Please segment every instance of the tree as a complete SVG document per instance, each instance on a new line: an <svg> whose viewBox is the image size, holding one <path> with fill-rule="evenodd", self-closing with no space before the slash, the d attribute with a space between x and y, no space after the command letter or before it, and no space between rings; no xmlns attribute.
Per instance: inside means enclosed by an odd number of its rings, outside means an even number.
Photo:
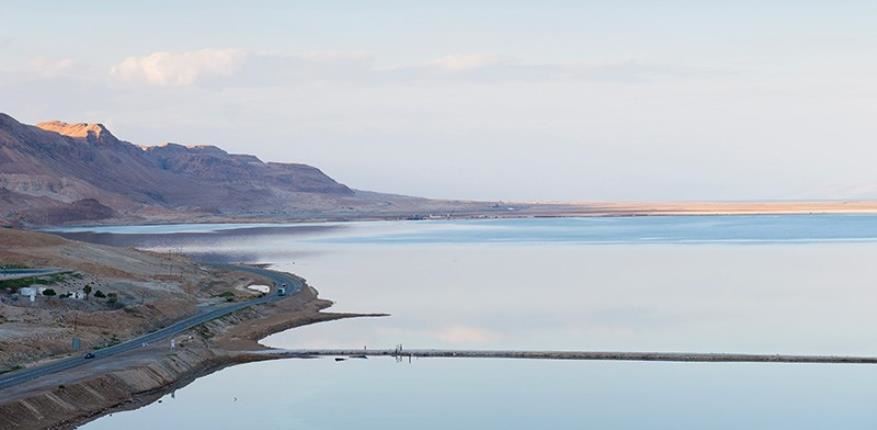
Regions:
<svg viewBox="0 0 877 430"><path fill-rule="evenodd" d="M48 297L57 295L56 291L50 288L45 290L44 290L42 294Z"/></svg>
<svg viewBox="0 0 877 430"><path fill-rule="evenodd" d="M88 284L83 287L83 291L86 297L87 298L90 294L92 292L92 288L90 284Z"/></svg>
<svg viewBox="0 0 877 430"><path fill-rule="evenodd" d="M97 290L94 294L95 297L98 298L105 298L106 296L101 290Z"/></svg>
<svg viewBox="0 0 877 430"><path fill-rule="evenodd" d="M107 296L107 303L112 304L114 304L118 302L118 297L117 293L109 293Z"/></svg>

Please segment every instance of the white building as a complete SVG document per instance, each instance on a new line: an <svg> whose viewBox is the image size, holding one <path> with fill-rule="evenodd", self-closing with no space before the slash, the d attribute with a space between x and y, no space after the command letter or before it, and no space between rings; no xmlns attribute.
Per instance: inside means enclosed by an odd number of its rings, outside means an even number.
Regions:
<svg viewBox="0 0 877 430"><path fill-rule="evenodd" d="M35 298L38 293L37 289L33 287L23 287L18 290L18 294L22 296L28 297L31 302L35 302Z"/></svg>

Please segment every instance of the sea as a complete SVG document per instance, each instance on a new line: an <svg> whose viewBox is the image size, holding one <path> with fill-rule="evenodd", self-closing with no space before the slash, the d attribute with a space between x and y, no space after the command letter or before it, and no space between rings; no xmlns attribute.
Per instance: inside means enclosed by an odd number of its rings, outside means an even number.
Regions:
<svg viewBox="0 0 877 430"><path fill-rule="evenodd" d="M877 215L760 215L752 216L659 216L401 221L288 224L211 224L64 228L54 232L81 240L191 255L203 261L261 263L302 276L326 298L336 302L330 311L388 313L387 317L347 319L297 328L269 336L261 342L277 348L410 348L698 352L877 355ZM777 429L872 429L877 427L877 366L856 364L686 363L434 358L407 360L376 358L340 361L329 358L282 360L239 365L210 374L140 409L115 413L84 425L85 429L469 429Z"/></svg>

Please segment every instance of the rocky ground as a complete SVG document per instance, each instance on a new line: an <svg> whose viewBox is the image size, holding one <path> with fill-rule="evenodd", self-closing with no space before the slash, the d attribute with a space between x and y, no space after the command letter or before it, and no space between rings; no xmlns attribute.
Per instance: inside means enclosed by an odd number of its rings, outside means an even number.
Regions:
<svg viewBox="0 0 877 430"><path fill-rule="evenodd" d="M0 228L0 267L60 268L66 272L28 280L0 281L0 369L7 371L109 345L155 329L196 312L199 306L248 299L260 293L245 288L250 285L270 285L271 281L252 273L201 265L180 254L163 254L77 242L46 234ZM272 358L253 352L264 348L257 341L272 333L315 322L363 315L321 312L332 303L319 298L315 289L306 285L300 292L284 300L251 307L197 327L176 337L174 350L166 343L156 344L115 356L110 360L96 360L70 370L50 375L0 391L0 428L71 428L113 411L134 408L154 400L166 392L186 384L200 376L233 364ZM19 294L24 285L52 289L57 294L50 296L41 295L33 302ZM81 339L81 351L74 352L70 344L73 337ZM89 296L80 299L65 296L82 292L90 286Z"/></svg>
<svg viewBox="0 0 877 430"><path fill-rule="evenodd" d="M265 284L265 280L249 273L234 273L198 264L179 254L162 254L76 242L46 234L0 228L0 264L21 267L48 267L64 269L67 273L10 281L0 281L0 371L9 371L39 360L73 353L72 342L74 337L80 339L82 349L100 348L151 330L195 312L199 306L227 300L243 299L257 293L239 288L251 284ZM33 302L20 294L21 288L32 286L36 288L44 288L56 294L49 296L38 294Z"/></svg>

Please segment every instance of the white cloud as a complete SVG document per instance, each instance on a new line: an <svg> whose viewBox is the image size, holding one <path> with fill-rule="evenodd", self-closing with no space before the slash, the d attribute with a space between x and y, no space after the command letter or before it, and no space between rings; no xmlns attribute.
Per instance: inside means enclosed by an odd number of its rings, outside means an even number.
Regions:
<svg viewBox="0 0 877 430"><path fill-rule="evenodd" d="M645 64L630 61L614 63L594 64L581 63L553 64L530 63L497 54L467 54L443 56L417 64L388 67L379 67L371 56L363 53L327 52L307 53L294 55L233 49L203 49L183 52L157 52L138 57L129 57L112 67L111 74L116 80L162 86L219 85L225 87L253 87L295 85L319 82L345 82L363 84L399 84L427 81L468 81L484 83L510 81L549 82L568 81L600 81L639 82L659 79L709 76L713 71L688 67Z"/></svg>
<svg viewBox="0 0 877 430"><path fill-rule="evenodd" d="M241 68L247 58L247 53L241 50L233 49L203 49L194 51L176 52L155 52L145 56L131 56L111 68L111 75L118 80L132 82L143 82L154 85L163 86L189 86L201 80L228 77L232 75Z"/></svg>
<svg viewBox="0 0 877 430"><path fill-rule="evenodd" d="M436 336L443 341L449 343L482 343L491 341L496 339L496 335L490 331L476 327L462 326L454 326L441 329Z"/></svg>

